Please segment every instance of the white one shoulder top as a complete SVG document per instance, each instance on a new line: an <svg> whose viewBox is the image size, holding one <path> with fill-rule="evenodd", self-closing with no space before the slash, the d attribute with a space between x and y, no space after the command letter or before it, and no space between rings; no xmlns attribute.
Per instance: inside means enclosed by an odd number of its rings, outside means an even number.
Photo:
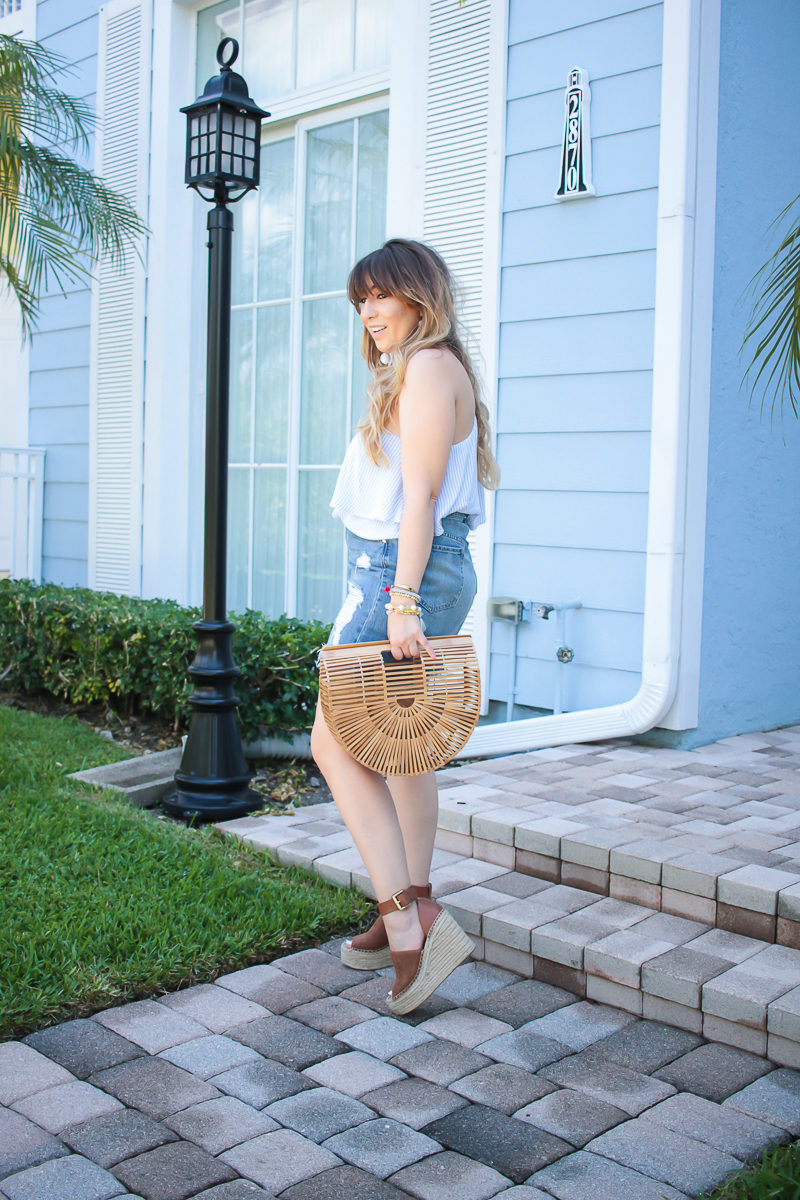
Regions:
<svg viewBox="0 0 800 1200"><path fill-rule="evenodd" d="M388 465L376 465L368 459L359 432L354 436L347 450L330 504L334 516L356 535L369 540L387 540L397 538L403 509L403 492L401 470L400 437L385 430L382 436L382 447L388 459ZM434 509L434 535L443 533L442 519L453 512L465 513L470 530L485 522L484 491L477 478L477 418L471 432L465 439L452 445L444 478Z"/></svg>

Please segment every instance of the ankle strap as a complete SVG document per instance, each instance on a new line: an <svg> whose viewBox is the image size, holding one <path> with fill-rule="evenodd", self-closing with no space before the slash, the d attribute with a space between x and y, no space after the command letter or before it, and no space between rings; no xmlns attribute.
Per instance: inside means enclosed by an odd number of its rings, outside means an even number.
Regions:
<svg viewBox="0 0 800 1200"><path fill-rule="evenodd" d="M430 882L425 885L411 885L416 895L417 899L424 898L432 898L432 886Z"/></svg>
<svg viewBox="0 0 800 1200"><path fill-rule="evenodd" d="M382 915L405 909L416 900L417 896L413 886L410 886L392 895L391 899L378 903L378 912Z"/></svg>

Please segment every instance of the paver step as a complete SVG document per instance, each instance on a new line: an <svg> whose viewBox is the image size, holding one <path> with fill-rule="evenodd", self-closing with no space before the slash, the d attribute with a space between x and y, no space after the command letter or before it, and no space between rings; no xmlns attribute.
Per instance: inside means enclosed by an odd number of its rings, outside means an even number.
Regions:
<svg viewBox="0 0 800 1200"><path fill-rule="evenodd" d="M796 768L757 757L746 736L733 739L735 748L720 743L687 753L640 747L600 752L607 747L565 747L516 755L439 771L440 803L438 847L548 880L626 901L753 938L800 949L800 774Z"/></svg>
<svg viewBox="0 0 800 1200"><path fill-rule="evenodd" d="M434 894L475 940L475 958L566 989L582 996L770 1058L783 1066L800 1068L800 950L718 927L711 923L655 908L620 895L604 896L591 889L534 874L530 863L508 865L450 849L445 830L440 832L431 877ZM286 815L241 818L219 827L275 854L281 862L303 866L338 884L355 886L373 896L369 878L333 804L306 807Z"/></svg>

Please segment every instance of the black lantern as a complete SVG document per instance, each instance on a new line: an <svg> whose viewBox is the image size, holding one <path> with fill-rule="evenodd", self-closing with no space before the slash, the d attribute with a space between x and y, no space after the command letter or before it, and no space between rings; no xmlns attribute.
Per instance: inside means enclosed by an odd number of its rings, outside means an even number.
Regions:
<svg viewBox="0 0 800 1200"><path fill-rule="evenodd" d="M214 204L207 216L209 260L207 338L203 618L194 624L198 651L188 671L195 688L190 698L193 714L176 780L177 790L161 802L170 814L206 821L237 818L264 804L262 797L248 788L251 774L244 757L236 717L237 700L233 685L240 672L233 659L232 638L235 627L227 618L226 591L227 557L227 503L231 288L233 214L226 206L259 185L260 121L268 115L251 100L244 79L230 69L238 54L238 42L226 37L216 50L221 73L207 82L202 96L181 110L187 114L186 171L185 182Z"/></svg>
<svg viewBox="0 0 800 1200"><path fill-rule="evenodd" d="M225 38L219 44L216 56L221 68L220 73L207 81L202 96L180 110L187 114L187 133L185 183L199 190L204 186L215 189L222 185L229 189L240 187L244 190L235 199L259 185L261 120L270 115L257 106L251 98L244 78L230 69L238 55L239 45L234 38Z"/></svg>

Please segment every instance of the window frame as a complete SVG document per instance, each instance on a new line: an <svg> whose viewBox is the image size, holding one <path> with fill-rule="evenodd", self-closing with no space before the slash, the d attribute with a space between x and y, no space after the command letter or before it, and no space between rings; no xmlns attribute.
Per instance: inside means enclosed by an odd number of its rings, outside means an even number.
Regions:
<svg viewBox="0 0 800 1200"><path fill-rule="evenodd" d="M257 385L255 358L257 339L253 338L254 365L251 382L249 461L242 463L228 463L228 470L247 471L248 519L247 554L247 607L253 607L253 591L255 536L255 479L257 470L281 468L286 472L286 502L284 522L284 586L282 610L290 616L297 616L299 558L300 554L300 494L301 472L337 469L340 463L301 464L300 456L303 350L303 308L309 300L344 295L346 281L335 291L307 294L304 290L306 180L309 134L315 130L344 121L353 121L376 112L389 111L389 92L383 89L370 95L265 125L262 129L262 146L293 138L293 227L291 247L291 288L289 298L289 354L286 462L257 462L255 456L255 389ZM347 398L347 443L353 422L355 405L364 401L353 397L355 314L351 308L348 323ZM285 300L254 300L233 305L233 310L255 313L261 308L276 307ZM355 221L357 193L355 185L358 166L358 137L356 132L353 157L354 186L351 222ZM344 586L346 550L342 548L342 577ZM351 242L356 231L351 223Z"/></svg>

